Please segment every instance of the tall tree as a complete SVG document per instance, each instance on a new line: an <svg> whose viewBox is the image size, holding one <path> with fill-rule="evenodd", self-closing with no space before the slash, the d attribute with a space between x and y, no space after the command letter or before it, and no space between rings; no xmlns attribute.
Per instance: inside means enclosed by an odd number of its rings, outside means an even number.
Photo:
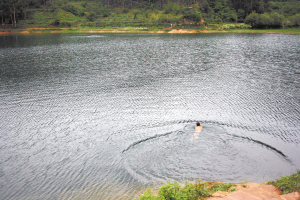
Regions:
<svg viewBox="0 0 300 200"><path fill-rule="evenodd" d="M4 23L4 19L5 7L4 9L5 6L4 1L1 1L0 4L0 13L2 21L2 27Z"/></svg>

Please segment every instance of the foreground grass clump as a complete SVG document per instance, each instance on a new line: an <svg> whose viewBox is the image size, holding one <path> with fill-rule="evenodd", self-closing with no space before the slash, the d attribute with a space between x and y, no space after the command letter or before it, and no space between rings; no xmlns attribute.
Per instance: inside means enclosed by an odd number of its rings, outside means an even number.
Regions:
<svg viewBox="0 0 300 200"><path fill-rule="evenodd" d="M300 170L298 170L297 173L295 173L289 176L281 177L280 179L273 181L271 181L267 182L267 184L276 186L277 187L278 187L283 194L287 194L293 192L300 192Z"/></svg>
<svg viewBox="0 0 300 200"><path fill-rule="evenodd" d="M202 199L209 196L215 192L218 191L222 191L231 192L236 190L230 188L234 185L230 183L217 183L209 182L203 183L199 182L202 180L200 180L195 183L186 182L184 186L180 186L177 182L173 183L169 182L161 187L158 191L158 195L153 194L153 192L149 189L141 195L140 195L138 199L141 200L172 200L191 199L189 200L198 199Z"/></svg>

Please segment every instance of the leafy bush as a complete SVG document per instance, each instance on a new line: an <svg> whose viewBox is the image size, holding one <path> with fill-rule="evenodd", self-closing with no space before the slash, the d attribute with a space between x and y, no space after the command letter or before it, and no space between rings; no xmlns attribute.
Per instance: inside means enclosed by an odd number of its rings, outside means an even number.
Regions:
<svg viewBox="0 0 300 200"><path fill-rule="evenodd" d="M58 26L60 24L60 20L59 19L55 19L51 24L51 25Z"/></svg>
<svg viewBox="0 0 300 200"><path fill-rule="evenodd" d="M293 192L300 192L300 170L298 170L297 173L293 174L289 176L281 177L280 179L273 181L267 182L267 184L272 185L273 185L279 188L283 194L287 194Z"/></svg>
<svg viewBox="0 0 300 200"><path fill-rule="evenodd" d="M255 13L251 13L245 20L245 24L249 24L253 27L251 28L281 28L283 25L283 21L284 17L281 15L275 12L270 14L266 13L262 14L258 14L254 12Z"/></svg>
<svg viewBox="0 0 300 200"><path fill-rule="evenodd" d="M245 22L247 24L251 25L253 27L257 26L257 24L259 20L259 15L256 13L254 12L252 13L246 17Z"/></svg>
<svg viewBox="0 0 300 200"><path fill-rule="evenodd" d="M156 196L152 193L150 189L146 189L148 190L142 194L144 195L141 195L139 199L142 200L161 200L161 198L157 196Z"/></svg>
<svg viewBox="0 0 300 200"><path fill-rule="evenodd" d="M197 23L201 21L202 17L201 13L196 9L186 9L184 13L183 18L185 18L186 19L194 22Z"/></svg>
<svg viewBox="0 0 300 200"><path fill-rule="evenodd" d="M275 12L273 13L271 13L270 16L271 20L270 23L270 27L273 28L281 28L283 26L283 22L284 18L283 16Z"/></svg>
<svg viewBox="0 0 300 200"><path fill-rule="evenodd" d="M173 183L169 182L161 187L158 191L158 195L154 195L149 188L147 191L143 193L144 194L139 197L140 200L172 200L193 199L197 199L210 196L213 193L220 190L220 191L224 191L231 192L235 190L230 188L234 185L229 183L229 184L225 183L221 184L208 182L209 183L203 183L199 182L202 180L200 180L195 183L186 182L184 186L180 186L177 182Z"/></svg>
<svg viewBox="0 0 300 200"><path fill-rule="evenodd" d="M60 21L59 24L60 27L71 27L71 23L67 21Z"/></svg>
<svg viewBox="0 0 300 200"><path fill-rule="evenodd" d="M298 15L295 15L291 17L290 18L290 25L293 26L300 26L300 14L296 14Z"/></svg>
<svg viewBox="0 0 300 200"><path fill-rule="evenodd" d="M162 186L159 190L158 194L161 196L165 197L165 199L175 199L176 195L180 190L181 188L177 182L173 183L168 182L168 184Z"/></svg>
<svg viewBox="0 0 300 200"><path fill-rule="evenodd" d="M88 20L92 22L94 22L96 19L96 14L92 12L93 13L90 13L87 17Z"/></svg>

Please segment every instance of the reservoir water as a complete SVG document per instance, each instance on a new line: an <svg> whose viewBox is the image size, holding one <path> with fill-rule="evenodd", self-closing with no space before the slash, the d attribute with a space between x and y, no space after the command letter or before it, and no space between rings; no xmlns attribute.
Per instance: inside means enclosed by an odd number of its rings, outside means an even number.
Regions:
<svg viewBox="0 0 300 200"><path fill-rule="evenodd" d="M127 199L146 187L157 187L168 181L204 180L209 181L237 182L250 181L260 183L295 173L300 166L300 36L294 35L264 34L192 34L185 35L155 34L37 34L35 35L8 35L0 37L0 199ZM204 128L201 133L195 135L194 126L199 120Z"/></svg>

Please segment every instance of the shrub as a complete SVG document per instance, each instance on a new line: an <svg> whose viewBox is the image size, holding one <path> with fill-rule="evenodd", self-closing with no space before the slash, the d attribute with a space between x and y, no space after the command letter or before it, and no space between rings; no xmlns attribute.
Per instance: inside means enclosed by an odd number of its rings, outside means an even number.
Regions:
<svg viewBox="0 0 300 200"><path fill-rule="evenodd" d="M289 176L281 177L280 179L273 181L267 182L267 184L272 185L273 185L279 188L283 194L287 194L293 192L300 192L300 170L298 170L297 173L295 173Z"/></svg>
<svg viewBox="0 0 300 200"><path fill-rule="evenodd" d="M58 19L54 19L56 20L52 22L51 25L58 26L60 24L60 20Z"/></svg>
<svg viewBox="0 0 300 200"><path fill-rule="evenodd" d="M259 16L257 13L254 12L252 13L246 17L245 22L247 24L252 25L250 26L255 27L258 22Z"/></svg>
<svg viewBox="0 0 300 200"><path fill-rule="evenodd" d="M94 22L96 19L96 15L93 11L92 13L90 13L87 17L88 20L92 22Z"/></svg>
<svg viewBox="0 0 300 200"><path fill-rule="evenodd" d="M148 190L142 194L144 195L141 195L139 199L142 200L161 200L161 198L157 196L156 196L152 193L150 189L146 189Z"/></svg>
<svg viewBox="0 0 300 200"><path fill-rule="evenodd" d="M60 27L71 27L71 23L67 21L60 21L59 24Z"/></svg>
<svg viewBox="0 0 300 200"><path fill-rule="evenodd" d="M284 17L281 15L275 12L273 13L271 13L270 16L271 21L270 23L270 27L273 28L281 28L283 25L283 21Z"/></svg>
<svg viewBox="0 0 300 200"><path fill-rule="evenodd" d="M290 25L293 26L300 26L300 14L296 14L298 15L295 15L291 17L290 18Z"/></svg>
<svg viewBox="0 0 300 200"><path fill-rule="evenodd" d="M281 15L275 12L270 14L266 13L262 14L258 14L254 12L255 13L251 13L245 20L245 24L249 24L253 27L251 28L281 28L283 25L283 21L284 17Z"/></svg>
<svg viewBox="0 0 300 200"><path fill-rule="evenodd" d="M158 194L161 196L165 197L165 199L175 199L177 192L180 191L181 188L177 182L173 183L168 182L168 184L162 186L159 190Z"/></svg>
<svg viewBox="0 0 300 200"><path fill-rule="evenodd" d="M221 184L213 183L207 182L209 183L203 183L199 182L202 180L200 180L195 183L186 182L184 186L180 186L178 182L172 183L168 182L168 183L164 185L158 190L158 194L157 196L152 193L150 189L146 189L148 190L142 194L139 198L141 200L171 200L192 199L201 199L209 196L213 193L220 190L220 191L224 191L231 192L235 190L230 188L234 185L229 183L229 184L225 183Z"/></svg>
<svg viewBox="0 0 300 200"><path fill-rule="evenodd" d="M201 21L202 17L201 13L198 10L194 9L187 9L189 10L185 10L183 17L184 18L188 20L192 21L196 23Z"/></svg>

